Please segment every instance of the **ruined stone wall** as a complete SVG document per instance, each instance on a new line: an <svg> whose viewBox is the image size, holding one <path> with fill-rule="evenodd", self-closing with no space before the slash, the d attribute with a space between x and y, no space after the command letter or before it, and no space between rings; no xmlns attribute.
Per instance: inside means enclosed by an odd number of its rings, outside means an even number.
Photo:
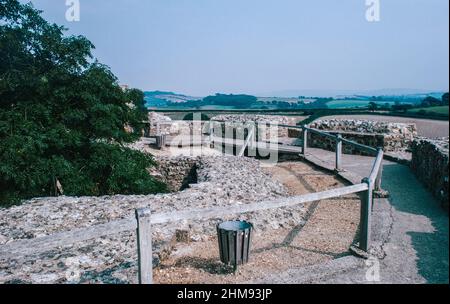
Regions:
<svg viewBox="0 0 450 304"><path fill-rule="evenodd" d="M278 127L276 125L296 125L296 119L292 117L282 116L263 115L241 114L243 115L235 114L231 114L229 115L220 115L212 118L213 121L220 121L233 122L236 124L228 124L228 126L235 127L237 130L242 129L243 123L251 122L260 124L260 127L263 128L264 123L269 123L274 125L271 127L267 126L264 130L260 129L260 132L265 132L258 135L260 140L265 140L269 141L273 139L279 138L288 137L288 128Z"/></svg>
<svg viewBox="0 0 450 304"><path fill-rule="evenodd" d="M182 135L201 134L207 130L205 126L209 123L205 121L200 122L186 121L174 121L169 117L153 112L149 113L150 129L149 136L164 135L175 136Z"/></svg>
<svg viewBox="0 0 450 304"><path fill-rule="evenodd" d="M422 138L414 141L412 145L412 157L411 168L421 182L425 184L428 189L432 191L433 195L438 199L446 210L449 210L449 159L449 138L438 140L434 140Z"/></svg>
<svg viewBox="0 0 450 304"><path fill-rule="evenodd" d="M151 169L151 175L157 179L167 184L169 191L174 192L183 190L188 187L189 184L192 184L197 182L196 172L197 168L197 159L190 157L180 157L176 158L164 157L156 157L157 166Z"/></svg>
<svg viewBox="0 0 450 304"><path fill-rule="evenodd" d="M333 134L341 134L343 138L376 148L381 147L387 152L393 152L409 150L414 139L417 135L416 125L414 124L379 122L360 120L339 120L319 120L310 124L310 128L327 131ZM309 134L309 147L321 148L333 151L335 150L335 143L334 141L315 134ZM343 147L343 153L348 154L364 154L364 152L344 144Z"/></svg>
<svg viewBox="0 0 450 304"><path fill-rule="evenodd" d="M180 121L172 121L170 122L164 122L159 124L159 130L160 134L172 136L197 134L198 135L202 134L207 131L206 126L210 124L208 122L204 122ZM156 124L151 126L151 130L150 133L152 137L158 134L158 127Z"/></svg>
<svg viewBox="0 0 450 304"><path fill-rule="evenodd" d="M331 134L336 135L341 134L343 138L365 145L376 148L381 147L385 147L385 136L381 134L371 134L343 132L330 132ZM308 135L308 147L319 148L334 152L336 149L336 141L330 138L321 136L310 132ZM373 154L367 153L356 147L344 143L342 146L342 151L344 154L359 155L373 156Z"/></svg>

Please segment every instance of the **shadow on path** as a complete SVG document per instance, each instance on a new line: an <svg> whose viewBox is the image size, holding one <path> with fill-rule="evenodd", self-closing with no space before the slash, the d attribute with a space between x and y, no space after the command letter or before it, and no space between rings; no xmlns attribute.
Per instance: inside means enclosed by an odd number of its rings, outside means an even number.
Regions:
<svg viewBox="0 0 450 304"><path fill-rule="evenodd" d="M389 191L391 196L389 200L396 212L397 230L399 232L403 232L410 237L411 245L416 253L417 272L429 283L449 283L449 218L438 202L415 177L407 166L391 163L387 163L384 167L384 173L383 188Z"/></svg>

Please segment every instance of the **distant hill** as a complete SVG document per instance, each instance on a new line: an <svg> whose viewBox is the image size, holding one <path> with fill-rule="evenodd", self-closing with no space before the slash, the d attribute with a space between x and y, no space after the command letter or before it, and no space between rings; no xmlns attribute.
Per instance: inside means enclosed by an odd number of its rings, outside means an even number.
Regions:
<svg viewBox="0 0 450 304"><path fill-rule="evenodd" d="M147 107L166 107L170 103L181 103L179 104L185 103L191 101L200 100L204 98L198 97L187 96L182 94L178 94L173 92L155 91L148 91L144 93Z"/></svg>
<svg viewBox="0 0 450 304"><path fill-rule="evenodd" d="M408 104L416 106L421 104L424 99L429 96L441 99L444 92L423 92L419 90L399 89L389 89L385 90L380 90L355 92L345 91L319 91L309 90L296 92L301 94L294 97L286 97L274 95L265 95L275 97L258 97L250 95L240 94L217 94L212 96L202 97L198 97L190 96L178 93L163 91L149 91L144 93L147 107L152 108L189 109L207 110L254 109L297 109L350 108L366 108L370 102L375 102L381 105L392 105L396 103Z"/></svg>
<svg viewBox="0 0 450 304"><path fill-rule="evenodd" d="M419 90L421 89L407 89L397 88L395 89L389 89L367 90L286 90L282 91L270 92L265 94L261 94L258 96L267 96L290 97L306 96L325 97L331 97L339 99L344 98L368 97L375 96L406 96L415 97L438 96L442 96L446 91Z"/></svg>

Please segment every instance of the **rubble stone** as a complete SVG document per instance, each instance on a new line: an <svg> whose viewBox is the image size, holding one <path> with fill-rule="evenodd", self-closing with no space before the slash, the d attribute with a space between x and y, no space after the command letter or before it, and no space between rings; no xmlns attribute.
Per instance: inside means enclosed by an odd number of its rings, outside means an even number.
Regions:
<svg viewBox="0 0 450 304"><path fill-rule="evenodd" d="M424 183L426 186L441 203L448 213L449 207L449 138L435 139L419 138L414 141L412 147L412 159L411 166L412 170L420 181Z"/></svg>
<svg viewBox="0 0 450 304"><path fill-rule="evenodd" d="M358 143L377 148L381 147L387 152L400 152L409 150L414 139L417 135L417 129L415 124L384 122L360 120L349 120L333 119L331 120L319 120L312 123L308 126L315 129L327 131L333 134L341 134L346 139L358 142ZM321 148L334 151L335 147L335 141L315 134L309 134L309 146L317 148ZM359 154L366 155L361 150L348 145L343 145L343 153L348 154Z"/></svg>
<svg viewBox="0 0 450 304"><path fill-rule="evenodd" d="M195 163L197 170L197 183L180 192L155 195L142 195L126 196L122 195L98 197L69 197L37 198L7 209L0 209L0 240L4 243L50 235L79 228L89 227L120 219L134 217L134 209L149 207L156 213L162 213L193 209L230 206L259 202L284 197L288 195L283 185L275 181L261 169L259 161L247 158L230 157L200 157L189 161L181 160L186 163ZM75 244L33 256L0 259L0 283L12 283L16 282L33 283L137 283L137 255L135 230ZM224 220L248 220L255 224L256 228L261 231L268 229L287 227L303 222L307 212L304 206L225 217L218 214L216 218L152 226L153 237L154 261L155 265L171 251L171 242L176 236L176 230L184 230L189 232L191 241L199 241L215 235L217 224Z"/></svg>

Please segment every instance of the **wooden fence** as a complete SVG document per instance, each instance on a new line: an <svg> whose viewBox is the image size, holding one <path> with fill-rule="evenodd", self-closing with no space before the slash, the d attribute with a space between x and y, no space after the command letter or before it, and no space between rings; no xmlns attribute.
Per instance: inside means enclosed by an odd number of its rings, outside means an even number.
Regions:
<svg viewBox="0 0 450 304"><path fill-rule="evenodd" d="M336 169L341 170L342 144L348 144L377 154L370 176L362 180L360 184L321 192L257 203L243 205L190 210L166 213L152 214L150 208L136 210L134 218L128 218L86 228L77 229L34 239L17 241L9 244L0 246L0 259L14 258L42 253L52 249L102 237L108 236L136 229L138 253L139 277L139 284L152 284L153 280L152 275L153 271L152 258L152 225L190 220L223 217L230 215L288 207L292 207L302 204L329 199L351 194L360 194L362 202L361 206L360 233L360 249L366 251L370 248L371 222L371 214L374 190L381 190L382 163L384 154L382 149L377 149L359 144L321 131L302 126L286 126L280 125L279 127L302 129L303 133L303 155L307 150L307 131L335 139L337 147L336 152ZM244 145L238 154L242 156L252 137L256 134L252 130L248 135ZM211 142L215 139L210 137Z"/></svg>

